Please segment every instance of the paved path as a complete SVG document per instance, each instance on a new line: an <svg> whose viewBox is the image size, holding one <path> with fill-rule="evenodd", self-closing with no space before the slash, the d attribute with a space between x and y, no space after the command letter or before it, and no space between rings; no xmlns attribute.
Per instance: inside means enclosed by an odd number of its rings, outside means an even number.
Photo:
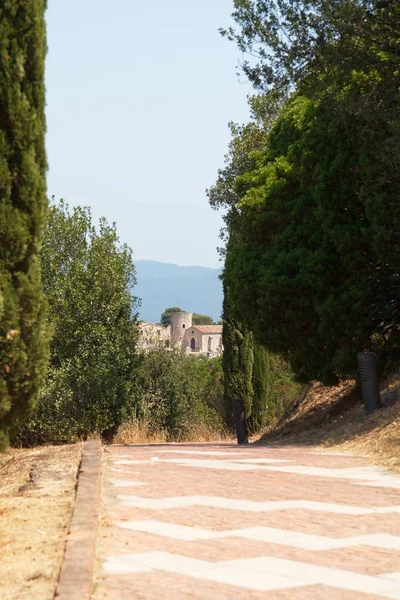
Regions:
<svg viewBox="0 0 400 600"><path fill-rule="evenodd" d="M102 514L98 545L97 569L93 599L199 600L255 599L372 600L378 598L400 599L400 479L366 463L364 459L297 448L215 445L112 446L107 448L103 458Z"/></svg>

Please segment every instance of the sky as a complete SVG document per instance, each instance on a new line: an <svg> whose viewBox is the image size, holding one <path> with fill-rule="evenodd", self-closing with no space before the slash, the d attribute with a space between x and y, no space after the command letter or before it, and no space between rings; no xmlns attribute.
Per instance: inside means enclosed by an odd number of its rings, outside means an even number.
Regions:
<svg viewBox="0 0 400 600"><path fill-rule="evenodd" d="M184 265L221 266L216 248L219 244L218 233L222 223L221 216L208 206L205 189L214 183L230 139L228 121L247 122L249 113L246 98L251 91L250 83L239 81L236 72L241 56L235 45L220 36L217 28L229 25L233 2L229 0L156 0L152 2L137 0L51 0L47 14L48 55L46 66L47 112L48 194L65 200L71 205L90 206L95 220L104 215L110 222L116 222L120 240L132 248L135 259L147 259Z"/></svg>

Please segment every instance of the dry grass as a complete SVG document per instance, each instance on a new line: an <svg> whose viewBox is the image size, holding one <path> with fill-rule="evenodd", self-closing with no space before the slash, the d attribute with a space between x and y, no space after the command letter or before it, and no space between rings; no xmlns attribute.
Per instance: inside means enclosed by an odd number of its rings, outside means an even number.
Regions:
<svg viewBox="0 0 400 600"><path fill-rule="evenodd" d="M140 420L132 420L124 423L120 426L117 433L113 439L113 444L146 444L165 443L167 440L165 432L153 431L148 421Z"/></svg>
<svg viewBox="0 0 400 600"><path fill-rule="evenodd" d="M383 403L382 409L367 418L363 405L360 390L354 381L344 382L335 388L326 388L320 384L313 384L283 418L266 432L258 442L263 443L278 443L308 445L313 446L317 445L369 456L377 464L383 465L400 472L400 374L398 374L383 386L381 392Z"/></svg>
<svg viewBox="0 0 400 600"><path fill-rule="evenodd" d="M170 438L165 431L154 431L149 422L145 421L132 420L121 425L112 442L116 444L146 444L190 442L217 442L230 441L231 437L229 433L220 432L201 423L196 423L192 425L188 425L177 437Z"/></svg>
<svg viewBox="0 0 400 600"><path fill-rule="evenodd" d="M74 445L13 450L0 455L0 562L1 600L53 600L55 589L63 557L66 536L70 522L75 494L76 477L82 454L82 443Z"/></svg>

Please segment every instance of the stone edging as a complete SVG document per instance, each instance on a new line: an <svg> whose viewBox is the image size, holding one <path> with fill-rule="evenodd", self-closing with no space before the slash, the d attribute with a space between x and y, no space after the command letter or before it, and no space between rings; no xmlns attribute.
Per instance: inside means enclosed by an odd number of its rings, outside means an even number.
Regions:
<svg viewBox="0 0 400 600"><path fill-rule="evenodd" d="M82 460L79 472L76 496L72 519L67 539L65 553L60 575L55 596L56 600L83 600L90 599L92 588L92 581L95 556L95 546L100 504L101 454L101 440L90 440L85 443Z"/></svg>

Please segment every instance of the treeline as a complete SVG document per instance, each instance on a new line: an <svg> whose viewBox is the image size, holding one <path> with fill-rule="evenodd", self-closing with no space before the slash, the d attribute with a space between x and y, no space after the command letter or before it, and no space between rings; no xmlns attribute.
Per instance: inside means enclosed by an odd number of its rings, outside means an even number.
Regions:
<svg viewBox="0 0 400 600"><path fill-rule="evenodd" d="M243 63L243 71L257 91L249 100L252 121L244 125L230 124L232 136L224 168L219 171L216 184L207 191L211 207L226 210L224 238L224 372L227 411L233 398L243 397L248 418L262 424L270 407L262 382L254 386L251 368L246 367L252 352L257 366L260 346L267 357L261 364L267 381L269 368L264 361L279 358L293 373L292 381L305 383L315 379L332 385L342 378L357 377L357 352L370 352L377 358L380 375L397 366L400 356L400 178L398 166L400 162L400 57L399 53L400 5L394 0L309 1L284 4L276 0L243 2L235 0L233 16L235 26L221 33L253 57Z"/></svg>
<svg viewBox="0 0 400 600"><path fill-rule="evenodd" d="M47 0L10 0L0 5L0 451L10 443L26 445L59 441L68 441L94 434L110 440L122 422L150 422L152 429L162 431L166 439L180 439L195 435L201 426L204 435L219 435L225 426L221 417L222 378L220 361L193 361L177 352L169 352L156 348L145 355L137 351L137 299L130 293L135 282L135 272L130 249L119 242L115 226L102 219L97 225L93 223L89 209L78 207L72 210L63 202L53 202L49 209L46 195L45 114L44 68L46 49L45 11Z"/></svg>
<svg viewBox="0 0 400 600"><path fill-rule="evenodd" d="M91 434L101 435L104 440L112 440L122 423L145 425L150 435L159 435L168 441L224 435L225 423L221 416L222 376L220 360L192 359L179 350L166 350L160 342L144 352L137 348L139 302L132 294L136 280L130 248L119 243L115 225L110 225L102 218L95 228L89 208L76 207L71 210L64 201L53 202L49 208L40 257L44 292L48 302L47 321L51 330L50 357L48 373L35 407L14 425L10 439L14 445L35 445L48 442L70 441L85 438Z"/></svg>
<svg viewBox="0 0 400 600"><path fill-rule="evenodd" d="M291 3L274 0L234 0L233 27L221 33L253 57L242 68L257 92L249 99L251 121L244 125L230 124L232 136L225 162L208 194L211 207L224 209L224 362L202 361L156 349L146 354L136 352L138 301L130 294L136 275L129 248L120 244L115 227L102 220L96 228L87 209L56 203L47 211L46 187L44 62L46 49L45 0L8 0L0 8L0 448L9 442L28 444L71 439L97 433L110 440L122 422L133 420L153 423L170 439L188 439L198 423L217 433L232 425L232 400L243 399L249 426L255 432L280 415L306 382L316 380L329 384L357 374L357 352L370 352L377 358L380 375L397 366L400 356L400 195L399 46L400 6L397 0L310 0Z"/></svg>
<svg viewBox="0 0 400 600"><path fill-rule="evenodd" d="M0 4L0 449L8 444L9 432L17 420L23 418L36 401L45 377L49 351L49 332L45 314L46 302L41 286L39 255L42 232L45 221L47 205L45 175L47 164L45 150L45 104L44 65L46 49L46 40L44 14L46 0L33 0L27 2L9 0Z"/></svg>

